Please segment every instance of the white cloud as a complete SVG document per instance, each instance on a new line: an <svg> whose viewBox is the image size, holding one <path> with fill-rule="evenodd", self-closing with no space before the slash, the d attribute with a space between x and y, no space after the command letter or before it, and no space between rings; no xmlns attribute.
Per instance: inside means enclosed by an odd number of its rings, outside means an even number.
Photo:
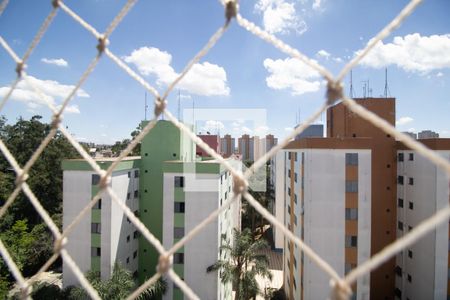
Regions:
<svg viewBox="0 0 450 300"><path fill-rule="evenodd" d="M406 71L413 72L418 72L425 73L437 69L450 68L450 34L440 35L422 36L418 33L414 33L403 37L399 36L395 37L392 43L385 44L380 40L377 44L361 62L364 65L376 68L382 68L391 65L396 65ZM356 52L357 56L361 50Z"/></svg>
<svg viewBox="0 0 450 300"><path fill-rule="evenodd" d="M325 58L327 61L330 57L330 53L322 49L323 50L319 50L316 54L317 56Z"/></svg>
<svg viewBox="0 0 450 300"><path fill-rule="evenodd" d="M28 82L23 79L19 82L11 95L11 99L23 102L27 104L28 108L34 111L41 106L46 106L48 102L57 107L57 102L62 100L68 96L75 86L71 85L65 85L53 80L42 80L29 75L28 78L32 85L29 85ZM77 105L73 105L66 108L65 112L70 113L80 113ZM79 89L76 95L79 97L86 98L91 97L83 89ZM9 91L10 87L4 86L0 88L0 97L4 97ZM40 94L36 93L32 86L34 86L43 94L40 98Z"/></svg>
<svg viewBox="0 0 450 300"><path fill-rule="evenodd" d="M290 89L292 95L300 95L305 93L318 91L320 87L320 81L318 80L320 77L319 73L297 59L291 58L287 58L283 60L280 59L274 60L268 58L264 60L264 66L270 74L266 79L267 86L273 89Z"/></svg>
<svg viewBox="0 0 450 300"><path fill-rule="evenodd" d="M65 60L61 58L57 59L53 59L43 58L41 60L43 63L55 65L61 67L68 67L68 62Z"/></svg>
<svg viewBox="0 0 450 300"><path fill-rule="evenodd" d="M396 126L402 126L410 123L414 121L414 119L410 117L402 117L397 120L396 121Z"/></svg>
<svg viewBox="0 0 450 300"><path fill-rule="evenodd" d="M191 95L185 94L180 94L180 99L183 99L181 100L186 99L187 100L192 99Z"/></svg>
<svg viewBox="0 0 450 300"><path fill-rule="evenodd" d="M220 130L223 130L225 127L223 123L219 121L213 120L207 120L205 124L202 128L203 131L207 131L212 133L216 133Z"/></svg>
<svg viewBox="0 0 450 300"><path fill-rule="evenodd" d="M438 72L436 75L436 77L442 77L444 74L442 72Z"/></svg>
<svg viewBox="0 0 450 300"><path fill-rule="evenodd" d="M227 79L225 70L220 66L206 62L201 63L196 63L183 79L178 83L177 87L189 93L204 96L229 95L230 90L227 84ZM153 47L142 47L133 51L129 56L125 56L124 59L127 63L131 63L135 65L140 73L144 75L152 75L156 76L156 83L161 86L170 84L175 80L178 74L170 64L172 59L171 54Z"/></svg>
<svg viewBox="0 0 450 300"><path fill-rule="evenodd" d="M268 126L262 125L255 128L255 134L258 135L265 135L269 132L270 128Z"/></svg>
<svg viewBox="0 0 450 300"><path fill-rule="evenodd" d="M294 129L291 127L285 127L284 130L290 132Z"/></svg>
<svg viewBox="0 0 450 300"><path fill-rule="evenodd" d="M293 30L298 34L303 34L307 30L307 26L304 20L299 17L296 11L295 4L291 2L284 0L258 0L255 6L255 11L263 15L263 21L264 29L270 33L274 34L277 33L286 34Z"/></svg>
<svg viewBox="0 0 450 300"><path fill-rule="evenodd" d="M314 0L313 3L312 8L315 10L320 10L321 8L322 0Z"/></svg>
<svg viewBox="0 0 450 300"><path fill-rule="evenodd" d="M239 130L245 134L250 134L254 131L253 130L245 126L244 126Z"/></svg>
<svg viewBox="0 0 450 300"><path fill-rule="evenodd" d="M331 59L337 63L342 63L343 61L343 59L339 57L334 57Z"/></svg>

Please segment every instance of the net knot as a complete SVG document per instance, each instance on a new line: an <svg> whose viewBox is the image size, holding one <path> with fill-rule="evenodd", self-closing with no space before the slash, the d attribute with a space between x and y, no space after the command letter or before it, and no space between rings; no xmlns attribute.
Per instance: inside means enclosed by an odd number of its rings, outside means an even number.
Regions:
<svg viewBox="0 0 450 300"><path fill-rule="evenodd" d="M111 178L110 176L106 176L106 172L103 172L103 174L101 174L101 177L99 183L99 188L102 190L107 188L111 180Z"/></svg>
<svg viewBox="0 0 450 300"><path fill-rule="evenodd" d="M53 8L55 8L55 9L59 7L59 0L53 0L52 3Z"/></svg>
<svg viewBox="0 0 450 300"><path fill-rule="evenodd" d="M236 17L237 13L237 5L236 1L232 0L230 0L226 2L225 7L225 11L226 23L227 25L230 23L231 19Z"/></svg>
<svg viewBox="0 0 450 300"><path fill-rule="evenodd" d="M99 53L99 55L101 55L109 44L109 40L104 36L103 36L98 39L98 43L97 47L96 47Z"/></svg>
<svg viewBox="0 0 450 300"><path fill-rule="evenodd" d="M29 177L29 175L23 171L21 169L20 172L17 176L15 182L16 186L22 185Z"/></svg>
<svg viewBox="0 0 450 300"><path fill-rule="evenodd" d="M60 251L64 248L67 243L67 238L65 237L63 237L55 240L53 249L54 253L60 253Z"/></svg>
<svg viewBox="0 0 450 300"><path fill-rule="evenodd" d="M238 176L234 175L233 176L233 192L235 195L244 193L247 189L248 188L248 184L244 177L240 174Z"/></svg>
<svg viewBox="0 0 450 300"><path fill-rule="evenodd" d="M24 62L22 61L21 61L16 64L15 72L16 71L18 77L21 77L22 75L22 71L24 70L25 66Z"/></svg>
<svg viewBox="0 0 450 300"><path fill-rule="evenodd" d="M341 280L340 281L336 281L332 279L331 281L330 279L330 285L332 289L331 292L331 300L349 300L353 292L349 285L345 282Z"/></svg>
<svg viewBox="0 0 450 300"><path fill-rule="evenodd" d="M154 112L155 116L160 116L158 115L162 114L166 107L166 101L164 101L160 98L158 97L155 102L155 107Z"/></svg>
<svg viewBox="0 0 450 300"><path fill-rule="evenodd" d="M58 114L53 115L51 124L51 128L53 129L57 129L62 120L62 118L61 114L58 113Z"/></svg>
<svg viewBox="0 0 450 300"><path fill-rule="evenodd" d="M159 256L159 260L157 268L157 272L161 274L164 274L168 272L171 267L172 263L172 256L168 256L167 254L162 254Z"/></svg>
<svg viewBox="0 0 450 300"><path fill-rule="evenodd" d="M333 81L329 80L327 86L327 93L326 91L327 103L328 105L332 105L334 102L343 97L343 89L341 83L338 81Z"/></svg>

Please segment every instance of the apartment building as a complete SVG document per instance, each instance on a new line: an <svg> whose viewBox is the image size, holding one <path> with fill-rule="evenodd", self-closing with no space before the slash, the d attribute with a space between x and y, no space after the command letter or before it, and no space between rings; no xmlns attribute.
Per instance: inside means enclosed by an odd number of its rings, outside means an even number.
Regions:
<svg viewBox="0 0 450 300"><path fill-rule="evenodd" d="M241 154L242 159L243 161L250 160L253 158L252 151L253 153L253 147L249 144L251 144L251 140L249 135L247 134L245 134L238 138L238 153Z"/></svg>
<svg viewBox="0 0 450 300"><path fill-rule="evenodd" d="M197 135L198 137L217 153L220 153L221 140L219 135L214 135L209 134L205 135ZM196 155L200 156L201 157L205 157L210 156L204 149L198 146L196 146Z"/></svg>
<svg viewBox="0 0 450 300"><path fill-rule="evenodd" d="M400 238L426 219L449 204L449 178L447 174L427 159L420 155L415 151L409 149L402 144L398 142L397 159L397 237ZM449 278L450 271L449 252L449 224L445 222L434 231L428 234L396 256L395 279L395 295L397 299L450 299ZM429 148L434 150L443 157L450 160L450 139L428 139L419 141Z"/></svg>
<svg viewBox="0 0 450 300"><path fill-rule="evenodd" d="M221 142L220 149L222 156L226 158L229 157L235 153L235 138L232 138L231 135L227 134L222 138L221 137Z"/></svg>
<svg viewBox="0 0 450 300"><path fill-rule="evenodd" d="M108 279L113 270L115 262L119 262L137 276L138 266L137 252L139 234L131 223L126 217L117 203L113 201L108 193L103 193L100 199L92 209L90 213L86 214L76 226L68 235L68 242L65 247L72 256L83 273L91 270L99 273L102 279ZM62 165L63 173L63 229L68 227L84 207L88 205L92 198L98 191L99 176L93 172L87 162L80 160L65 160ZM139 207L139 182L140 162L139 157L129 157L120 162L112 174L110 186L122 201L133 211L138 215ZM63 261L63 286L77 285L78 281L69 266ZM102 169L106 169L112 164L113 160L107 158L96 161Z"/></svg>
<svg viewBox="0 0 450 300"><path fill-rule="evenodd" d="M270 212L275 216L277 220L284 221L285 199L285 182L286 168L285 151L284 149L277 152L275 156L270 159L270 168L269 189L271 197L271 201L269 205ZM275 227L272 230L274 245L275 250L279 251L283 251L284 243L284 235L281 230Z"/></svg>
<svg viewBox="0 0 450 300"><path fill-rule="evenodd" d="M371 200L372 158L371 141L366 139L310 138L292 142L285 148L286 173L285 200L285 224L294 234L302 239L324 259L342 276L370 257L371 241L371 217L372 213ZM330 290L323 288L329 285L329 275L324 272L297 248L295 244L285 239L284 251L285 291L289 299L328 299ZM370 274L358 279L354 289L356 293L356 299L370 299Z"/></svg>
<svg viewBox="0 0 450 300"><path fill-rule="evenodd" d="M128 157L118 164L112 175L111 186L120 199L130 207L149 230L168 248L224 202L231 197L231 175L216 161L205 159L195 159L194 144L191 140L169 121L160 120L141 142L141 157ZM140 284L155 274L159 255L152 245L138 233L117 205L104 193L101 204L93 208L92 213L85 217L69 237L68 249L83 272L90 270L98 270L104 280L109 278L115 262L119 262L133 272ZM220 258L219 247L223 239L232 241L231 233L233 227L240 227L240 206L238 202L224 212L189 243L174 255L174 269L195 291L203 299L225 299L231 296L231 286L221 284L218 273L206 274L206 268L214 263ZM64 207L63 214L64 226L68 225L97 192L99 178L84 160L67 160L63 162L64 176L63 199ZM183 299L182 291L170 284L164 299ZM63 271L64 286L78 284L70 269L64 266ZM107 169L114 160L106 159L97 161L103 169ZM238 162L232 157L229 162L239 168Z"/></svg>

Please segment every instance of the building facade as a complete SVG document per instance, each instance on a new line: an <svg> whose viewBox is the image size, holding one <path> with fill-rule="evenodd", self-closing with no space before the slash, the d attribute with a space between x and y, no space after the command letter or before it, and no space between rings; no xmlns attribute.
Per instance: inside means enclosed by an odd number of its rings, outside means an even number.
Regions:
<svg viewBox="0 0 450 300"><path fill-rule="evenodd" d="M251 154L253 150L253 146L250 146L251 140L249 135L247 134L245 134L238 138L238 152L241 156L242 157L242 161L251 160Z"/></svg>
<svg viewBox="0 0 450 300"><path fill-rule="evenodd" d="M116 194L135 214L152 233L165 247L169 248L225 201L232 196L231 176L219 163L212 160L195 159L194 143L169 121L160 120L141 142L141 157L129 157L120 162L112 174L111 186ZM133 273L138 282L142 283L155 274L159 254L149 242L139 234L113 200L103 192L101 203L92 210L69 235L67 248L83 272L90 270L99 271L103 280L110 277L114 263L119 262ZM190 242L174 255L174 271L187 282L202 299L228 299L231 294L231 285L220 283L218 272L206 274L206 268L222 258L219 249L223 239L232 242L232 227L240 227L239 214L239 201L237 201ZM84 160L67 160L63 162L64 176L63 199L64 206L63 215L64 226L68 225L89 202L98 191L99 176L94 173ZM169 284L165 299L183 299L183 293L168 280ZM63 265L63 281L65 286L78 284L70 269ZM114 160L104 159L96 162L106 170ZM230 163L239 168L234 158L229 158Z"/></svg>
<svg viewBox="0 0 450 300"><path fill-rule="evenodd" d="M398 143L397 160L397 237L399 238L406 234L420 223L449 204L449 178L446 173L431 162L416 152ZM436 230L428 234L406 249L399 253L396 257L395 295L397 299L446 299L450 298L449 279L449 244L449 222L436 227ZM443 157L450 160L450 139L428 139L421 141L427 147L434 150Z"/></svg>
<svg viewBox="0 0 450 300"><path fill-rule="evenodd" d="M324 137L324 128L323 124L312 124L308 126L303 130L303 131L295 137L295 140L298 140L303 138L318 137ZM295 127L296 128L301 125L300 124Z"/></svg>

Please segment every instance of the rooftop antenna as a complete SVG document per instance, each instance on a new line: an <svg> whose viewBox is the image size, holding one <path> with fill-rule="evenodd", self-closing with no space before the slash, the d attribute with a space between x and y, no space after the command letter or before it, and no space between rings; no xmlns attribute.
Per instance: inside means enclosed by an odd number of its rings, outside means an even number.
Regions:
<svg viewBox="0 0 450 300"><path fill-rule="evenodd" d="M386 98L388 98L388 94L390 97L390 93L388 85L388 79L387 66L385 69L385 81L384 96Z"/></svg>
<svg viewBox="0 0 450 300"><path fill-rule="evenodd" d="M353 87L352 72L352 70L350 70L350 90L349 94L350 98L354 98Z"/></svg>
<svg viewBox="0 0 450 300"><path fill-rule="evenodd" d="M363 98L367 98L366 97L367 93L366 95L367 89L367 81L362 81L363 83Z"/></svg>
<svg viewBox="0 0 450 300"><path fill-rule="evenodd" d="M178 120L180 120L181 122L180 115L180 89L178 89Z"/></svg>
<svg viewBox="0 0 450 300"><path fill-rule="evenodd" d="M370 81L368 78L367 83L367 88L368 92L367 90L368 97L372 97L372 89L370 87Z"/></svg>
<svg viewBox="0 0 450 300"><path fill-rule="evenodd" d="M146 122L147 118L147 111L148 107L147 100L147 94L145 90L145 99L144 114L144 119Z"/></svg>

